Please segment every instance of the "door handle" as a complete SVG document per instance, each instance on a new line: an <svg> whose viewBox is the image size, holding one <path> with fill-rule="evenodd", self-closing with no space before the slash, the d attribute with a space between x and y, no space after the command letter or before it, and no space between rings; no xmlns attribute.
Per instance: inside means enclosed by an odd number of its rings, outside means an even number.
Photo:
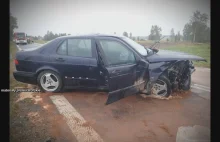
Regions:
<svg viewBox="0 0 220 142"><path fill-rule="evenodd" d="M121 71L119 70L113 70L112 73L114 74L118 74L116 75L120 74Z"/></svg>
<svg viewBox="0 0 220 142"><path fill-rule="evenodd" d="M62 61L60 62L66 61L64 59L59 57L59 58L54 59L57 61Z"/></svg>

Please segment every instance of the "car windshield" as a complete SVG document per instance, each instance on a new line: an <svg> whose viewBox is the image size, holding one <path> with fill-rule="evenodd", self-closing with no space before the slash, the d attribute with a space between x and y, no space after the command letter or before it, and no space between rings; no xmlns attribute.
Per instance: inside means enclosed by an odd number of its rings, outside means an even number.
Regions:
<svg viewBox="0 0 220 142"><path fill-rule="evenodd" d="M148 51L146 51L151 49L148 49L134 41L129 38L125 37L121 38L125 41L137 51L142 55L145 56L147 56Z"/></svg>
<svg viewBox="0 0 220 142"><path fill-rule="evenodd" d="M25 37L25 33L16 33L16 36L19 38L24 38Z"/></svg>

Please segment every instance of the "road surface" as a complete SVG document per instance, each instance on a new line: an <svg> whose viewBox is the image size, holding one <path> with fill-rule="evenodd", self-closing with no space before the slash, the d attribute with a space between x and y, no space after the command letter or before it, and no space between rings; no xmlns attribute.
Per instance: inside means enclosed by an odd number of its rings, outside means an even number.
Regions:
<svg viewBox="0 0 220 142"><path fill-rule="evenodd" d="M118 141L134 142L151 141L175 142L178 128L182 126L188 126L201 125L210 128L210 69L204 68L196 68L196 70L192 76L192 86L191 91L184 93L174 93L174 97L168 100L164 100L152 98L144 98L139 95L130 96L109 105L104 105L107 98L107 93L103 92L92 92L76 90L72 90L68 92L60 93L43 93L35 94L35 97L41 98L41 101L35 101L44 108L50 116L55 118L61 115L64 120L60 126L61 120L56 121L57 126L52 130L59 131L59 136L57 133L52 136L58 139L61 137L66 137L73 136L68 141L103 141L107 142ZM37 48L41 45L35 43L35 44L20 46L18 47L24 50ZM44 114L39 113L39 117L46 118ZM42 122L42 127L48 123ZM51 109L45 109L49 107ZM20 96L22 96L21 92Z"/></svg>

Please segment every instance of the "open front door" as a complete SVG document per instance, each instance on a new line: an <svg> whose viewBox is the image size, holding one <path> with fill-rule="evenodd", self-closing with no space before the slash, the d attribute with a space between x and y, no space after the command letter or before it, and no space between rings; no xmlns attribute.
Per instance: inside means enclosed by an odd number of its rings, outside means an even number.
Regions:
<svg viewBox="0 0 220 142"><path fill-rule="evenodd" d="M143 78L140 76L143 75L146 70L147 69L141 69L137 63L134 52L122 42L120 42L120 40L114 38L112 39L108 37L107 39L105 38L99 38L97 41L98 48L97 48L99 56L105 63L105 65L101 67L104 74L104 75L100 77L106 80L105 81L108 87L109 91L108 98L106 102L106 105L112 103L121 99L127 96L133 95L139 92L141 83L140 81L141 79L143 84L144 83Z"/></svg>
<svg viewBox="0 0 220 142"><path fill-rule="evenodd" d="M132 64L134 65L127 65L116 67L111 67L107 68L108 72L108 81L109 91L108 98L106 104L106 105L112 103L121 99L127 96L136 94L139 90L138 85L136 86L135 87L136 69L136 64Z"/></svg>

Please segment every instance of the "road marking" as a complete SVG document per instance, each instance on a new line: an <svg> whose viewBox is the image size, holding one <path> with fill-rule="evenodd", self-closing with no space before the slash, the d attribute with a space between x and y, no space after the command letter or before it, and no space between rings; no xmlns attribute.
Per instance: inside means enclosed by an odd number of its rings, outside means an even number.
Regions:
<svg viewBox="0 0 220 142"><path fill-rule="evenodd" d="M210 92L210 90L196 86L190 86L193 88L205 91Z"/></svg>
<svg viewBox="0 0 220 142"><path fill-rule="evenodd" d="M210 91L210 87L205 86L197 84L193 84L196 86L203 88L209 89Z"/></svg>
<svg viewBox="0 0 220 142"><path fill-rule="evenodd" d="M84 125L82 124L86 124L86 121L77 111L68 101L63 95L52 95L54 96L50 96L50 98L57 108L60 114L64 116L65 119L67 124L71 130L73 134L79 142L103 142L102 138L98 135L96 131L90 126Z"/></svg>
<svg viewBox="0 0 220 142"><path fill-rule="evenodd" d="M19 50L23 50L17 45L16 45Z"/></svg>

